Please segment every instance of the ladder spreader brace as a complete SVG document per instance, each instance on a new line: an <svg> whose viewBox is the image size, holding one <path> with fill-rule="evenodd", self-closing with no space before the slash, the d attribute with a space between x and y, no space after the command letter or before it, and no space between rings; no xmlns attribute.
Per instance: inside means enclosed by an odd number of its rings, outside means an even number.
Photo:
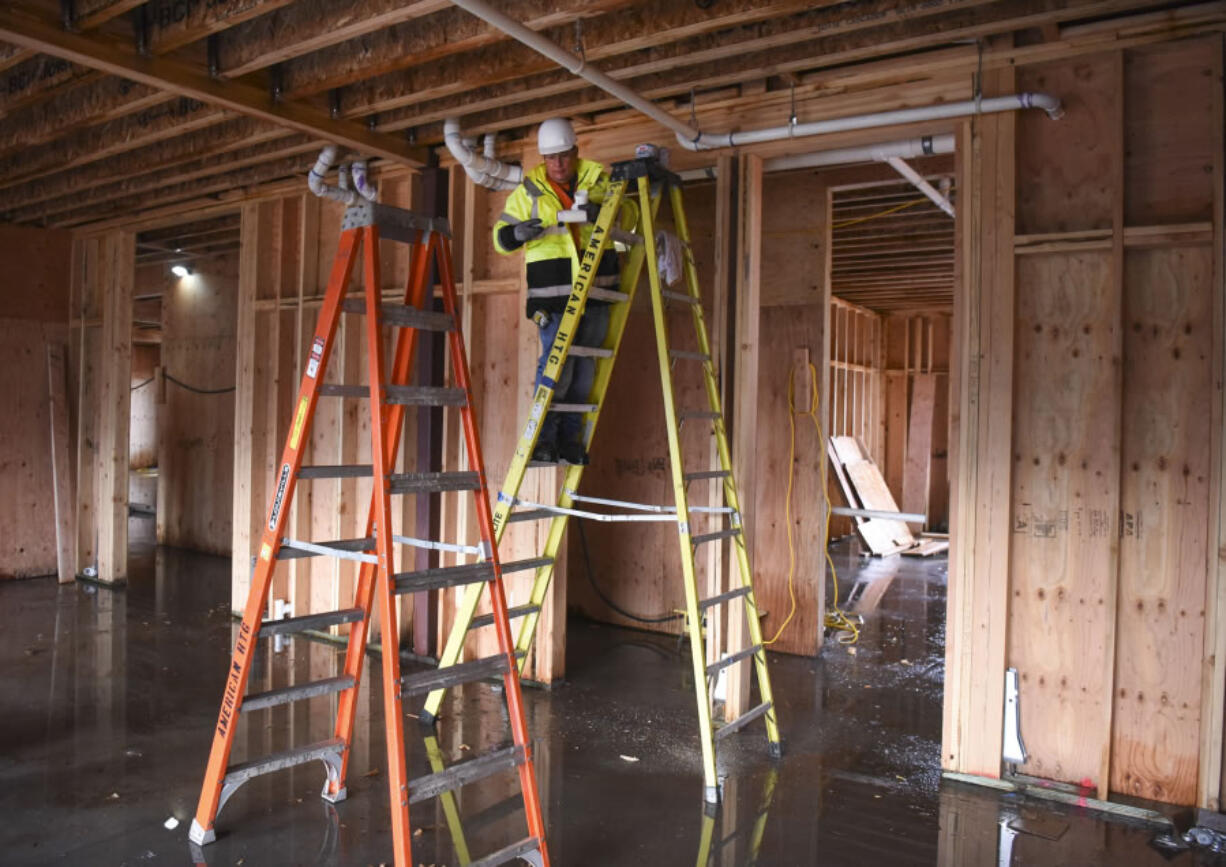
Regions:
<svg viewBox="0 0 1226 867"><path fill-rule="evenodd" d="M447 221L365 201L344 212L339 246L304 370L231 662L197 812L188 838L198 847L215 839L214 819L231 795L252 777L320 760L327 771L322 797L331 803L344 800L359 688L375 598L385 636L382 658L388 777L395 865L412 866L409 804L437 795L450 805L453 790L498 772L517 772L529 835L475 863L500 864L516 859L547 867L549 859L506 602L464 345L459 326ZM501 677L514 746L443 769L438 751L431 748L432 775L408 781L403 728L403 697L489 677ZM499 645L497 655L463 665L401 676L397 637L395 595L464 584L489 590ZM246 694L257 640L348 624L349 636L342 675L257 694ZM360 562L352 608L272 621L263 620L274 572L279 561L326 555ZM373 477L370 507L364 533L360 539L317 542L286 539L287 522L298 480ZM331 693L339 696L332 738L236 764L229 761L240 714ZM392 472L398 456L406 406L458 406L470 468L467 472ZM476 546L393 535L391 495L465 490L473 495L481 540ZM370 400L371 464L303 467L316 405L321 397ZM362 385L323 384L341 312L364 315L368 382ZM453 388L410 385L417 335L420 330L446 332L454 382ZM387 304L381 297L379 246L380 239L411 244L409 278L402 304ZM401 574L395 571L397 545L431 548L479 558L476 562ZM360 250L364 260L363 297L345 297ZM385 368L383 326L398 328L390 370ZM442 287L443 312L432 311L431 265Z"/></svg>
<svg viewBox="0 0 1226 867"><path fill-rule="evenodd" d="M496 502L493 520L495 544L500 541L517 505L529 506L528 520L552 520L528 603L511 611L523 614L516 644L523 664L532 643L568 518L590 516L574 506L582 501L632 508L656 508L576 495L585 467L569 465L555 507L520 502L518 494L527 470L537 464L531 461L540 425L551 406L556 385L568 356L580 354L595 358L596 374L588 405L584 410L584 447L590 446L605 398L641 271L647 265L668 440L675 507L664 519L677 521L702 751L705 801L719 802L714 742L759 718L764 718L770 755L783 755L744 535L744 528L720 401L717 375L707 332L678 176L661 166L653 156L614 164L609 189L588 241L578 258L578 271L511 463ZM571 347L591 290L598 264L610 242L630 190L637 194L637 223L634 234L642 242L632 247L621 268L619 300L611 307L609 333L602 348ZM762 702L734 720L713 730L708 685L725 667L752 658ZM741 598L752 644L707 666L700 623L703 611ZM705 600L698 598L694 554L696 546L727 539L732 543L740 587ZM666 189L683 251L684 293L664 289L659 276L654 221ZM706 422L716 441L720 470L685 471L678 427L686 420ZM702 364L708 407L678 410L675 404L672 364L683 361ZM457 664L481 597L481 587L468 587L456 609L456 618L440 659L440 668ZM696 350L670 350L665 315L666 301L682 302L690 309L697 341ZM686 486L694 481L720 481L725 505L714 508L689 506ZM691 518L700 513L728 518L729 526L710 533L691 533ZM444 690L431 692L420 719L429 726L438 717Z"/></svg>

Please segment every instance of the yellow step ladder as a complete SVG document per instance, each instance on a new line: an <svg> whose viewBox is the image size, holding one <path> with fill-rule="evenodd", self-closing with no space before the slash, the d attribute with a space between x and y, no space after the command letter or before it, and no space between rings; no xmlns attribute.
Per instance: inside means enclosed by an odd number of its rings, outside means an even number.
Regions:
<svg viewBox="0 0 1226 867"><path fill-rule="evenodd" d="M579 269L524 427L494 509L495 545L510 521L551 519L544 550L534 563L536 573L528 603L510 609L511 616L521 619L516 646L521 670L531 646L569 516L610 521L668 521L677 525L702 750L705 800L715 804L719 799L714 742L763 717L771 756L780 757L782 749L748 556L739 497L735 483L716 374L703 312L679 178L662 166L654 154L614 164L610 187L586 247L579 256ZM645 505L579 495L584 466L569 466L555 505L520 501L518 493L531 461L541 422L549 410L583 413L584 447L589 448L607 391L643 264L647 266L673 482L674 506ZM608 337L601 348L571 347L592 286L599 261L612 240L623 204L637 202L637 240L621 269L620 293L601 292L612 302ZM761 703L716 730L712 725L709 687L726 667L753 660ZM751 644L707 665L702 625L706 611L741 598ZM726 539L732 543L738 586L714 597L700 600L696 583L695 550L703 544L719 544ZM660 284L654 220L666 193L683 252L684 292L669 291ZM587 404L552 405L554 387L569 355L596 356L594 385ZM695 470L685 468L678 429L687 421L707 424L717 446L720 470ZM472 585L461 598L439 667L458 664L481 597L481 587ZM699 363L705 381L706 407L676 407L672 367L677 363ZM670 350L664 309L669 302L688 306L697 339L697 351ZM690 506L686 489L693 482L721 482L723 505L715 507ZM728 525L712 532L691 533L691 519L700 512L725 517ZM437 718L445 691L439 688L429 695L421 719L428 726ZM587 504L622 509L619 513L599 513L584 508Z"/></svg>

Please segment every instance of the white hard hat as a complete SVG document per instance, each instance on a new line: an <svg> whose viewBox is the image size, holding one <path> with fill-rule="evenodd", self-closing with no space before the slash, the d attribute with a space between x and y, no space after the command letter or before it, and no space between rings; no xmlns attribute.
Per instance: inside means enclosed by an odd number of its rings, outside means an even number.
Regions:
<svg viewBox="0 0 1226 867"><path fill-rule="evenodd" d="M569 120L562 118L550 118L542 123L538 132L538 152L543 156L566 152L575 146L576 140L574 130Z"/></svg>

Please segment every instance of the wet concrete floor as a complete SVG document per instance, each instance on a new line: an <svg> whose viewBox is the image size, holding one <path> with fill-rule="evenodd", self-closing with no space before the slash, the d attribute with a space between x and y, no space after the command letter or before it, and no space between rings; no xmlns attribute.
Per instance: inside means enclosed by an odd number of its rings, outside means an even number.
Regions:
<svg viewBox="0 0 1226 867"><path fill-rule="evenodd" d="M831 640L817 659L772 656L772 670L787 754L780 763L768 760L760 724L733 737L719 756L725 803L714 816L705 816L689 669L675 639L576 620L570 622L567 683L549 691L528 690L527 704L554 865L1139 865L1216 863L1197 851L1164 855L1150 845L1156 831L1079 809L940 780L939 767L944 640L945 560L862 561L845 545L836 554L845 591L866 621L855 652ZM128 590L117 592L41 579L0 585L6 627L0 634L0 865L377 865L391 861L380 694L364 681L346 801L332 808L317 796L324 777L317 762L256 779L238 790L218 819L218 841L193 856L187 841L232 643L228 559L136 545ZM412 808L415 861L423 865L463 865L526 835L514 780L505 774L462 789L457 824L437 800ZM453 693L445 707L438 748L448 765L509 741L501 699L493 685L475 684ZM237 735L235 761L329 737L335 699L318 698L244 716ZM259 653L252 691L337 674L343 654L331 645L301 639ZM431 770L421 729L409 721L406 732L411 776Z"/></svg>

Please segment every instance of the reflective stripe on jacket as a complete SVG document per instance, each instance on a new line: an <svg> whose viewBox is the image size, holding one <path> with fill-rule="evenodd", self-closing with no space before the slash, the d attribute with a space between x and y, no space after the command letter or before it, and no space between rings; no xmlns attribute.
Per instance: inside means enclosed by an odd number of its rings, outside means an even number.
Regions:
<svg viewBox="0 0 1226 867"><path fill-rule="evenodd" d="M493 227L493 244L498 253L509 254L517 251L503 248L499 235L501 229L534 218L539 218L546 232L523 246L528 297L525 312L530 318L536 310L563 311L580 255L567 224L558 224L557 213L565 208L549 182L546 166L542 163L527 173L519 186L509 195L503 212ZM580 159L576 166L576 180L572 195L587 189L590 202L601 204L606 196L609 180L601 163ZM619 274L616 252L610 248L604 253L598 267L595 285L616 288ZM585 246L591 235L593 223L579 224L580 244ZM590 303L601 303L591 297Z"/></svg>

